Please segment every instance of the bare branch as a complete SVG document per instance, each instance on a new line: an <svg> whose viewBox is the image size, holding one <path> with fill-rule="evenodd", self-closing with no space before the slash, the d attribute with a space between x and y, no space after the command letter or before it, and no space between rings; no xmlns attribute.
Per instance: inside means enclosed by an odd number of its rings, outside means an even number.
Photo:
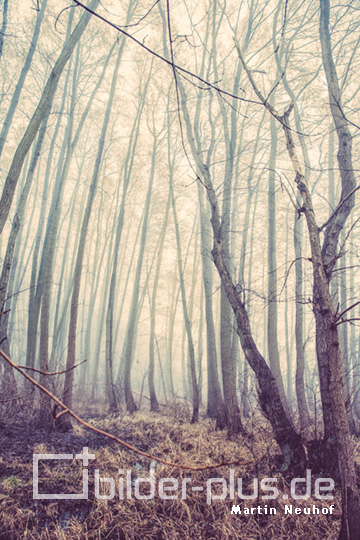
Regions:
<svg viewBox="0 0 360 540"><path fill-rule="evenodd" d="M355 307L360 304L360 301L359 301L355 303L346 309L341 313L339 315L336 320L337 321L338 321L342 318L345 313L351 310Z"/></svg>
<svg viewBox="0 0 360 540"><path fill-rule="evenodd" d="M66 370L55 372L46 372L33 368L25 366L17 366L21 369L24 369L29 370L34 372L39 373L46 376L51 376L64 374L87 362L87 359L86 359L81 362Z"/></svg>
<svg viewBox="0 0 360 540"><path fill-rule="evenodd" d="M129 38L149 53L168 65L173 69L176 69L196 79L205 85L219 93L230 97L234 99L259 105L264 104L256 101L243 98L226 91L213 84L192 72L175 64L170 60L167 59L148 47L143 43L117 25L109 21L97 13L86 6L78 0L72 0L76 5L82 7L86 11L90 13L95 17L101 20L125 36Z"/></svg>

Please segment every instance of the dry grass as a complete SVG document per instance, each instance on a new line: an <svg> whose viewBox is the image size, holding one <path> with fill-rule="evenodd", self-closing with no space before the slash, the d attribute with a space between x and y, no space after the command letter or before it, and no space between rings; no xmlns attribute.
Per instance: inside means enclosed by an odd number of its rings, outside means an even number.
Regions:
<svg viewBox="0 0 360 540"><path fill-rule="evenodd" d="M113 418L94 419L92 423L120 436L133 445L174 462L202 465L231 460L241 457L252 461L250 466L234 468L235 478L244 478L244 485L251 484L254 477L278 477L279 498L274 501L248 501L246 505L235 496L235 500L215 500L207 504L205 492L192 491L191 486L206 486L206 481L212 477L229 478L229 469L225 467L212 471L191 472L164 466L156 465L156 488L161 478L176 478L179 484L178 499L162 501L157 492L152 500L119 499L118 488L113 500L99 500L95 498L94 483L95 469L99 469L101 477L119 479L119 469L131 470L133 477L149 477L149 462L123 450L115 444L77 428L75 433L68 435L38 433L29 435L21 444L6 444L2 446L0 497L0 540L19 539L137 539L215 539L273 540L290 539L328 540L335 539L340 523L339 498L334 499L336 515L284 515L284 503L308 507L315 503L317 507L327 506L324 502L311 499L304 501L282 500L282 494L289 491L289 479L279 476L276 458L276 445L259 418L254 426L247 426L252 435L245 440L240 437L228 441L225 432L215 431L212 421L202 420L199 425L189 425L180 417L138 413L132 417L123 415ZM86 445L97 458L89 463L89 500L34 501L32 495L32 453L78 453ZM82 465L79 460L69 461L43 462L40 468L40 492L75 493L82 489ZM276 515L231 515L232 504L250 507L266 504L277 509ZM182 500L180 488L185 477L192 479L187 485L187 498ZM146 494L149 488L142 486Z"/></svg>

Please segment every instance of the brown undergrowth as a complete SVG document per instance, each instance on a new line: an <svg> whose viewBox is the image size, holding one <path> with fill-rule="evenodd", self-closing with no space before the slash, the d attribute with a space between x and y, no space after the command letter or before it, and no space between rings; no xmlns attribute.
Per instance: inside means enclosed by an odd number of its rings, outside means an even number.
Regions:
<svg viewBox="0 0 360 540"><path fill-rule="evenodd" d="M124 450L115 443L76 426L73 433L60 434L33 430L22 423L11 425L5 422L0 430L1 455L0 466L0 539L80 539L140 539L214 539L275 540L290 539L328 540L336 538L340 523L339 497L336 492L334 501L320 501L314 498L302 501L283 498L289 492L289 479L280 475L277 464L277 447L260 418L247 425L248 438L239 437L229 440L224 432L215 430L212 421L204 419L196 426L185 421L186 415L174 410L167 414L137 413L131 417L124 414L109 418L105 417L88 419L94 425L115 434L138 448L173 462L203 465L242 458L250 462L245 466L233 468L234 479L243 478L244 493L250 494L253 489L253 479L266 477L277 478L276 485L280 496L274 501L261 500L261 496L267 494L259 490L259 499L243 501L239 499L236 487L233 501L228 490L225 494L219 482L213 482L206 493L210 478L224 478L230 486L230 467L223 467L216 470L192 472L156 464ZM95 457L88 465L89 486L87 500L33 500L33 453L43 454L56 453L80 454L85 446ZM83 464L79 459L67 460L41 461L39 468L39 493L79 493L82 489ZM138 500L134 494L136 478L149 478L150 471L154 471L155 496L148 500ZM99 478L114 478L115 496L110 500L100 500L95 497L95 470L99 470ZM335 513L331 515L285 515L285 504L297 507L328 507L330 502L335 504ZM245 508L275 508L276 515L259 514L247 515L231 514L233 504ZM165 478L175 479L164 487L179 487L165 494L177 497L171 500L163 500L159 495L160 480ZM139 494L149 496L149 482L140 482ZM109 482L99 482L101 494L109 494ZM208 504L211 495L226 496ZM119 490L119 479L123 479L123 496Z"/></svg>

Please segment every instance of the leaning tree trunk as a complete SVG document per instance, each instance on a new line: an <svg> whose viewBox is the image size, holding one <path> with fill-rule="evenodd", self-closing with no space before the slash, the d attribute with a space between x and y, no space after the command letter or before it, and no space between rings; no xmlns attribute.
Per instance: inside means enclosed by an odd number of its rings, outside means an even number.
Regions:
<svg viewBox="0 0 360 540"><path fill-rule="evenodd" d="M25 62L22 69L13 94L11 100L10 104L1 129L0 136L0 157L6 142L8 133L15 113L26 78L32 62L38 40L41 25L44 15L47 3L47 0L44 0L41 5L41 8L38 12L34 30L29 49ZM7 0L4 5L4 18L7 10Z"/></svg>
<svg viewBox="0 0 360 540"><path fill-rule="evenodd" d="M66 41L62 50L52 70L42 94L38 105L32 117L23 137L18 146L15 153L8 173L5 182L0 202L0 235L5 225L11 206L21 171L28 152L35 138L41 124L48 110L49 105L56 91L57 85L64 68L90 20L92 13L85 12L67 41ZM92 0L89 7L93 10L98 6L99 0Z"/></svg>
<svg viewBox="0 0 360 540"><path fill-rule="evenodd" d="M13 219L10 235L8 241L0 279L0 312L3 313L6 309L6 299L9 286L10 272L14 272L14 254L19 232L23 225L27 202L34 175L38 162L47 126L47 122L50 111L49 107L48 115L44 119L34 150L31 160L25 183L20 196L15 215ZM0 341L4 346L4 342L8 342L8 313L4 313L0 320ZM10 353L9 342L4 350L6 354ZM10 383L14 386L15 379L10 378ZM13 370L8 366L11 371Z"/></svg>

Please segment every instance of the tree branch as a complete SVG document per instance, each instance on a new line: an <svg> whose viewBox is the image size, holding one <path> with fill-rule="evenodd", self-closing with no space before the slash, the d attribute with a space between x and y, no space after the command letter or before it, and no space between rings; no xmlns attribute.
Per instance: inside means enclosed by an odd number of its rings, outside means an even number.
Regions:
<svg viewBox="0 0 360 540"><path fill-rule="evenodd" d="M328 227L327 226L335 216L341 207L356 191L360 189L360 186L358 186L352 190L348 195L341 200L336 208L332 214L326 222L319 228L319 232L321 232L324 228Z"/></svg>
<svg viewBox="0 0 360 540"><path fill-rule="evenodd" d="M33 368L25 366L17 366L21 369L25 369L28 370L47 376L51 376L64 374L87 362L87 358L81 362L68 369L62 371L56 372L46 372Z"/></svg>

